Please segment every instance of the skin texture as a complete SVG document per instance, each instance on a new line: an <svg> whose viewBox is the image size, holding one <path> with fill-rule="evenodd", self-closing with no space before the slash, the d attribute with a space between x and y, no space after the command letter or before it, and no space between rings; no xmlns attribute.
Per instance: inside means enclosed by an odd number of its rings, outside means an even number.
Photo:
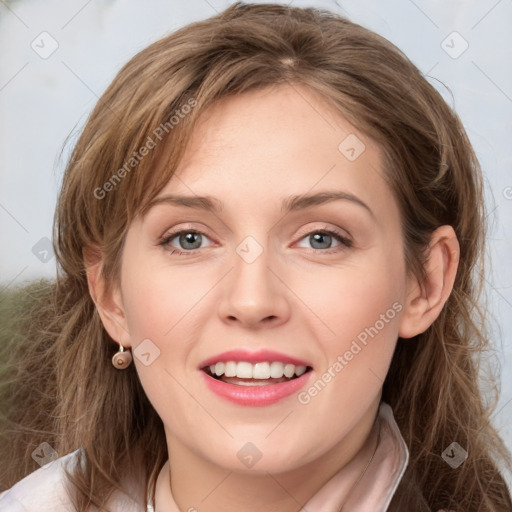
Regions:
<svg viewBox="0 0 512 512"><path fill-rule="evenodd" d="M148 367L134 357L141 383L164 424L170 460L157 489L158 511L166 512L170 489L181 510L221 511L296 511L332 476L350 461L362 470L372 449L368 439L378 408L382 387L398 337L409 338L423 331L436 319L452 288L458 260L458 244L452 228L444 225L433 234L427 266L428 280L420 285L405 267L399 208L383 176L381 153L377 145L326 106L322 100L303 87L280 86L221 100L208 111L195 131L177 173L158 195L213 196L223 203L221 211L213 212L160 202L131 224L124 247L120 283L105 295L98 261L90 263L88 270L90 289L106 329L114 340L133 350L146 338L161 352ZM358 335L394 306L396 314L308 404L300 403L296 394L267 407L242 407L220 399L204 385L199 364L208 357L236 348L275 350L308 361L313 368L309 383L313 383L347 351ZM281 209L283 200L289 196L336 190L352 194L369 207L344 199L285 213ZM366 146L358 158L351 162L337 147L349 134L355 134ZM264 250L251 264L246 262L235 249L250 235ZM236 453L249 441L256 446L263 456L250 470L241 463ZM312 235L327 229L337 230L350 246L329 235L315 241ZM199 231L204 234L192 239L169 235L178 229ZM358 477L346 482L347 491Z"/></svg>

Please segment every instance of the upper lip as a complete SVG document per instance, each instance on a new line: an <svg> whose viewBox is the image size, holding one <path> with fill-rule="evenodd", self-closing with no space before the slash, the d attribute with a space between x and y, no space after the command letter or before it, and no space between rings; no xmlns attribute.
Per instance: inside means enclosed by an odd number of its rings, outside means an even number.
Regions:
<svg viewBox="0 0 512 512"><path fill-rule="evenodd" d="M253 364L261 362L272 362L277 361L286 364L293 364L296 366L311 366L309 363L301 359L284 354L271 350L248 351L248 350L238 349L227 351L209 358L200 363L200 369L213 365L219 362L226 362L230 361L241 362L241 361L248 362Z"/></svg>

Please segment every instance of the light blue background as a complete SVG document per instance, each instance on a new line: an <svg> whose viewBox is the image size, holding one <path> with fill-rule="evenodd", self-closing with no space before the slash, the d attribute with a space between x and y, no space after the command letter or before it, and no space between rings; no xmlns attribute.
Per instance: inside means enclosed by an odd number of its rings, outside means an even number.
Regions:
<svg viewBox="0 0 512 512"><path fill-rule="evenodd" d="M54 277L56 260L48 252L45 263L45 237L50 237L55 201L68 149L59 160L59 153L66 137L73 131L70 147L90 111L119 68L132 56L153 41L187 23L211 16L233 2L208 0L173 1L165 0L58 0L21 0L0 3L0 227L1 241L0 262L0 287L11 286L39 276ZM350 0L337 2L325 0L307 2L295 0L292 5L323 7L335 10L388 38L404 51L459 113L485 172L488 216L491 224L488 247L491 266L487 274L487 291L492 332L502 369L502 392L495 421L510 450L512 446L512 275L512 175L511 171L512 113L512 2L508 0L390 0L386 1ZM39 35L47 31L59 46L47 59L41 58L30 46L45 38L47 51L52 40ZM457 58L452 58L445 50L458 54L467 43L469 48Z"/></svg>

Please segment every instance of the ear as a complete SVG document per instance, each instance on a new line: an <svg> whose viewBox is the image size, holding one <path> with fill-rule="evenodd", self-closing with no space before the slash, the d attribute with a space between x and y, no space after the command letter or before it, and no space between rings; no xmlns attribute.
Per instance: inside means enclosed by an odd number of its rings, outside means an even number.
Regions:
<svg viewBox="0 0 512 512"><path fill-rule="evenodd" d="M104 327L112 339L125 347L131 347L129 332L123 307L121 292L118 286L113 284L107 288L105 278L102 272L103 259L101 251L97 248L87 247L83 252L88 284L89 292L98 312Z"/></svg>
<svg viewBox="0 0 512 512"><path fill-rule="evenodd" d="M439 315L453 288L459 261L460 249L456 234L451 226L445 225L436 229L432 235L427 254L427 260L425 264L426 278L423 282L419 282L416 278L411 276L408 283L407 297L405 302L404 309L400 324L399 336L403 338L411 338L427 330Z"/></svg>

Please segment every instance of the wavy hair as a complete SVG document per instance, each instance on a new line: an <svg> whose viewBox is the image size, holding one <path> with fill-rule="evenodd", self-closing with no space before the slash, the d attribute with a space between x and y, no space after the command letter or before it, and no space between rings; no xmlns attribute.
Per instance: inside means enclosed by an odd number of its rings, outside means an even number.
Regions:
<svg viewBox="0 0 512 512"><path fill-rule="evenodd" d="M400 208L407 270L424 279L424 257L431 233L441 225L452 225L460 243L460 263L453 290L439 317L427 331L410 340L399 340L383 390L383 400L390 404L410 452L410 462L389 510L511 512L511 497L499 468L510 468L510 456L489 419L496 402L488 400L479 385L484 355L492 353L479 304L482 287L485 228L481 170L460 120L432 85L398 48L377 34L327 10L237 3L214 17L187 26L158 41L134 56L119 72L93 110L75 146L66 169L55 215L54 241L59 267L56 282L30 288L30 303L12 352L2 391L6 411L2 426L1 485L8 487L36 468L29 453L44 440L62 454L81 448L81 464L69 473L77 512L86 512L92 504L103 510L114 490L123 488L126 468L141 467L146 490L154 492L156 476L168 457L162 422L146 397L133 365L121 373L109 361L118 346L104 330L88 290L83 248L100 247L104 257L103 273L108 284L117 283L124 239L132 220L141 213L174 174L198 117L220 98L262 88L300 84L319 94L360 131L377 142L385 155L385 174ZM468 452L468 458L458 469L452 469L440 455L454 440Z"/></svg>

